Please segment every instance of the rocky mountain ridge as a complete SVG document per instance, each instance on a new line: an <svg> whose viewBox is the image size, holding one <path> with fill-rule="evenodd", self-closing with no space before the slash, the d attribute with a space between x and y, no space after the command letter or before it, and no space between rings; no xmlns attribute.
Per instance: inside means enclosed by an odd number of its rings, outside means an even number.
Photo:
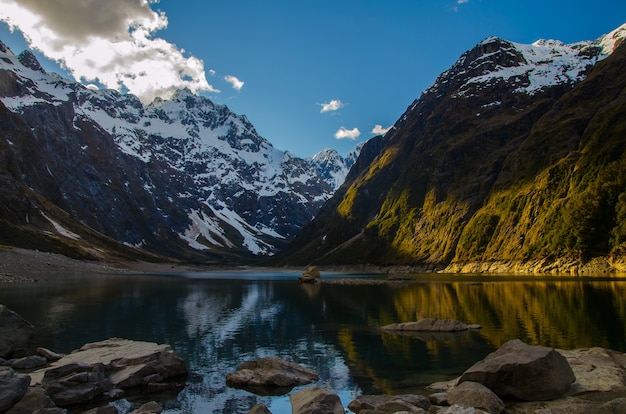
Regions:
<svg viewBox="0 0 626 414"><path fill-rule="evenodd" d="M415 100L386 135L380 153L369 163L353 168L345 184L322 208L315 220L305 228L282 256L282 263L405 265L423 269L488 270L489 266L466 266L472 263L511 263L521 269L520 262L540 263L530 271L545 269L557 259L576 272L590 258L615 254L623 250L622 212L624 169L623 100L624 78L619 69L626 53L623 43L626 29L626 24L597 40L569 44L543 40L527 46L492 37L486 39L462 55L452 67L440 75L434 84Z"/></svg>
<svg viewBox="0 0 626 414"><path fill-rule="evenodd" d="M27 50L17 56L0 42L0 98L4 123L0 145L14 169L5 173L20 184L56 205L82 224L126 245L168 256L193 258L237 254L271 255L297 233L301 227L313 218L319 208L343 181L348 169L345 159L336 153L330 158L302 159L275 148L258 134L248 119L187 90L180 90L169 100L158 99L145 106L135 96L110 90L93 90L56 74L45 72L33 54ZM33 225L25 217L42 214L30 210L6 216L15 226ZM67 237L71 232L48 226L55 237Z"/></svg>

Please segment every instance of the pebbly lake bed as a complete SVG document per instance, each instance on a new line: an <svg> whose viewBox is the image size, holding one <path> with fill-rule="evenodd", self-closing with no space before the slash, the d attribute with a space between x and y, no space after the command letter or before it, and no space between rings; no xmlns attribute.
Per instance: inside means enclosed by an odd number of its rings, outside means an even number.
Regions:
<svg viewBox="0 0 626 414"><path fill-rule="evenodd" d="M228 387L224 377L244 361L266 356L277 356L312 368L321 375L318 384L337 392L345 406L359 394L423 393L427 384L452 379L510 339L518 338L529 344L568 349L597 346L626 352L626 278L611 276L583 277L413 274L409 280L385 281L384 275L322 272L323 284L311 285L297 283L300 272L277 270L185 272L150 274L96 274L56 273L33 282L4 283L0 285L0 302L29 320L37 329L36 344L65 354L87 343L115 337L169 344L189 365L190 375L186 386L182 391L160 396L166 413L243 413L259 402L266 404L274 414L291 412L289 396L261 396ZM453 334L426 333L403 335L380 331L379 327L390 323L413 321L427 317L452 319L482 325L482 330ZM123 399L116 404L123 410L132 403Z"/></svg>

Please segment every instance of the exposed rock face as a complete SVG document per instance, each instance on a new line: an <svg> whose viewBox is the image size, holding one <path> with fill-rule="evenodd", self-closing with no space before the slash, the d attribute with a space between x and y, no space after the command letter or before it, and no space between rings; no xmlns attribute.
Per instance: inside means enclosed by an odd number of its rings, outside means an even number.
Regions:
<svg viewBox="0 0 626 414"><path fill-rule="evenodd" d="M391 331L426 332L457 332L476 329L480 329L481 325L472 324L468 324L454 320L448 319L424 318L415 322L396 323L383 326L381 330Z"/></svg>
<svg viewBox="0 0 626 414"><path fill-rule="evenodd" d="M18 374L10 368L0 366L0 412L4 412L12 407L23 398L27 391L30 383L30 377L22 374Z"/></svg>
<svg viewBox="0 0 626 414"><path fill-rule="evenodd" d="M449 392L446 399L451 406L457 404L482 409L492 414L499 414L504 411L505 407L504 403L493 391L481 384L475 382L467 381L460 384Z"/></svg>
<svg viewBox="0 0 626 414"><path fill-rule="evenodd" d="M265 404L256 404L256 405L252 407L248 413L249 414L272 414Z"/></svg>
<svg viewBox="0 0 626 414"><path fill-rule="evenodd" d="M236 371L226 375L226 381L227 385L234 388L241 388L260 395L283 395L290 391L293 387L310 383L318 379L318 374L310 369L289 361L275 357L269 357L245 362L239 365Z"/></svg>
<svg viewBox="0 0 626 414"><path fill-rule="evenodd" d="M337 394L320 387L313 387L307 388L291 395L290 394L290 399L293 414L344 414L345 412L340 399Z"/></svg>
<svg viewBox="0 0 626 414"><path fill-rule="evenodd" d="M298 279L300 283L307 283L316 284L321 282L321 275L318 269L314 266L310 266L305 269L305 270L299 277Z"/></svg>
<svg viewBox="0 0 626 414"><path fill-rule="evenodd" d="M539 401L556 399L564 395L576 378L566 358L552 348L528 345L517 339L506 342L502 347L471 367L463 373L459 380L459 384L466 381L478 382L492 390L501 398L511 397L527 401Z"/></svg>
<svg viewBox="0 0 626 414"><path fill-rule="evenodd" d="M10 358L16 350L30 348L35 332L34 326L17 314L9 309L5 306L0 304L0 358Z"/></svg>

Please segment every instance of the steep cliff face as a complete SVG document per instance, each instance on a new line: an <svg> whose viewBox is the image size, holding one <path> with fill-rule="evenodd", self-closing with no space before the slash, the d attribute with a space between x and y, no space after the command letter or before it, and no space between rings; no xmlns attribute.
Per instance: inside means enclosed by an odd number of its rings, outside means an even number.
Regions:
<svg viewBox="0 0 626 414"><path fill-rule="evenodd" d="M410 106L384 138L384 147L371 163L349 179L287 250L284 261L330 263L414 264L437 269L455 263L559 257L583 258L618 251L622 243L620 213L624 174L620 163L626 138L623 132L623 99L624 77L619 71L626 49L618 46L625 30L620 29L596 41L567 45L554 41L539 41L532 45L521 45L495 38L488 38L466 53Z"/></svg>

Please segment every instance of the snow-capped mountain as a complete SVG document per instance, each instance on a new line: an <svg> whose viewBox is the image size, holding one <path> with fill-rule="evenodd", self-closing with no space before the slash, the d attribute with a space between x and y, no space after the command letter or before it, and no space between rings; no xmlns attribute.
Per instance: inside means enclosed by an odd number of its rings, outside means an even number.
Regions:
<svg viewBox="0 0 626 414"><path fill-rule="evenodd" d="M487 38L465 53L411 104L382 139L381 148L370 158L367 144L344 183L276 261L283 264L412 264L428 269L442 269L453 263L541 260L562 256L587 258L599 254L610 254L623 232L618 193L623 193L624 166L623 101L620 94L624 87L625 25L596 40L566 44L553 40L540 40L528 46L495 37ZM615 252L625 252L623 244L616 247Z"/></svg>
<svg viewBox="0 0 626 414"><path fill-rule="evenodd" d="M342 165L334 176L322 177L319 164L277 149L257 133L248 119L187 90L180 90L169 100L158 99L145 106L135 96L110 90L93 90L53 73L46 73L32 53L26 51L17 56L0 42L0 100L9 111L20 116L30 127L40 151L25 156L24 142L9 136L7 141L20 161L20 175L28 186L47 196L84 223L118 241L159 251L167 243L180 243L199 251L243 251L264 255L274 253L279 245L292 238L301 227L313 218L320 207L332 194L348 172L340 156L336 161Z"/></svg>
<svg viewBox="0 0 626 414"><path fill-rule="evenodd" d="M344 159L336 150L330 148L326 148L314 155L310 160L315 167L322 178L332 186L335 191L338 188L343 184L350 169L356 161L365 142L356 144L355 148L348 153Z"/></svg>

